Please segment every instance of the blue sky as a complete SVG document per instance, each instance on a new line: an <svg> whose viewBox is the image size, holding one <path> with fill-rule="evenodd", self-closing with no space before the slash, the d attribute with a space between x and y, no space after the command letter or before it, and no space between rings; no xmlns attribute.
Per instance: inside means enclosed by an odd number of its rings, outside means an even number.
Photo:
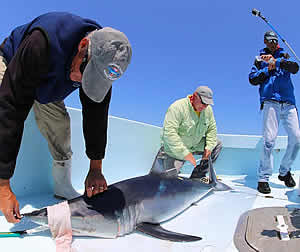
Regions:
<svg viewBox="0 0 300 252"><path fill-rule="evenodd" d="M213 106L219 134L238 134L261 135L261 114L259 110L258 87L251 86L248 81L248 75L255 57L260 49L264 47L263 40L264 32L271 29L264 22L250 13L253 8L258 9L290 44L299 56L300 52L300 33L298 33L300 0L286 1L255 0L249 1L230 1L212 0L208 1L190 0L185 1L163 0L142 1L132 0L128 1L120 0L110 1L90 0L84 1L70 0L60 1L55 0L47 1L28 0L24 1L16 0L11 2L5 0L1 5L0 30L0 40L4 39L14 27L26 23L40 14L51 11L66 11L95 20L103 26L111 26L125 32L132 44L133 52L132 62L124 76L113 84L113 94L109 114L115 116L158 126L162 126L166 110L174 101L192 93L200 85L208 85L214 92L215 105ZM79 93L75 92L66 99L66 104L73 107L80 108ZM295 88L296 101L300 102L299 74L292 77ZM284 136L285 132L281 129L280 134ZM285 46L281 41L280 45Z"/></svg>

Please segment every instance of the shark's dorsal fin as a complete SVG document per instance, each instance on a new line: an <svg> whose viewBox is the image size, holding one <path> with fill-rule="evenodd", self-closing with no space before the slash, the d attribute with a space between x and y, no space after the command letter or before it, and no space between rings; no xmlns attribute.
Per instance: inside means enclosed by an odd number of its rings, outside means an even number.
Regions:
<svg viewBox="0 0 300 252"><path fill-rule="evenodd" d="M177 242L188 242L197 241L203 239L200 237L183 234L178 233L166 230L167 229L162 228L159 224L145 223L141 223L137 225L136 229L139 231L149 235L160 239L172 241Z"/></svg>
<svg viewBox="0 0 300 252"><path fill-rule="evenodd" d="M210 183L214 183L214 190L217 191L228 191L232 190L232 188L223 183L219 181L218 181L215 170L214 170L212 162L211 157L209 157L209 163L208 161L209 167L209 177Z"/></svg>

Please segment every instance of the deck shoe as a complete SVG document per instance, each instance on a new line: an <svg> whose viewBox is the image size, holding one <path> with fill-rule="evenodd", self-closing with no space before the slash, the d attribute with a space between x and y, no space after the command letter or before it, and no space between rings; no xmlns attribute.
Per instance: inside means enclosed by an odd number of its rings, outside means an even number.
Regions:
<svg viewBox="0 0 300 252"><path fill-rule="evenodd" d="M290 171L284 176L279 175L278 178L279 180L284 181L284 182L287 187L295 187L296 185L296 184L290 172Z"/></svg>
<svg viewBox="0 0 300 252"><path fill-rule="evenodd" d="M258 182L258 185L257 190L261 193L265 194L269 194L271 191L271 190L269 186L268 182Z"/></svg>

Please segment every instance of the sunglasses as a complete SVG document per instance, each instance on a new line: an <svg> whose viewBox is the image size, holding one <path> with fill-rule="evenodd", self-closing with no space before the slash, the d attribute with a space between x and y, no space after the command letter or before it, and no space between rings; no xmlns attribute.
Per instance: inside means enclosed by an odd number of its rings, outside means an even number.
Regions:
<svg viewBox="0 0 300 252"><path fill-rule="evenodd" d="M82 75L83 75L83 73L88 63L88 50L86 50L86 53L83 59L79 69Z"/></svg>
<svg viewBox="0 0 300 252"><path fill-rule="evenodd" d="M275 39L266 40L270 43L272 43L277 44L278 42L279 41Z"/></svg>
<svg viewBox="0 0 300 252"><path fill-rule="evenodd" d="M208 104L204 103L200 95L198 94L196 94L199 99L203 105L207 105Z"/></svg>

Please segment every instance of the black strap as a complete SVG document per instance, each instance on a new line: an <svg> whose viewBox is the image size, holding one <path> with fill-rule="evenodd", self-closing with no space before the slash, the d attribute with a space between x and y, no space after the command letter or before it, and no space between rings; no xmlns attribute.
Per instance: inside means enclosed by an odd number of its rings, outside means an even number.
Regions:
<svg viewBox="0 0 300 252"><path fill-rule="evenodd" d="M263 110L264 104L264 102L262 102L260 106L260 110Z"/></svg>

